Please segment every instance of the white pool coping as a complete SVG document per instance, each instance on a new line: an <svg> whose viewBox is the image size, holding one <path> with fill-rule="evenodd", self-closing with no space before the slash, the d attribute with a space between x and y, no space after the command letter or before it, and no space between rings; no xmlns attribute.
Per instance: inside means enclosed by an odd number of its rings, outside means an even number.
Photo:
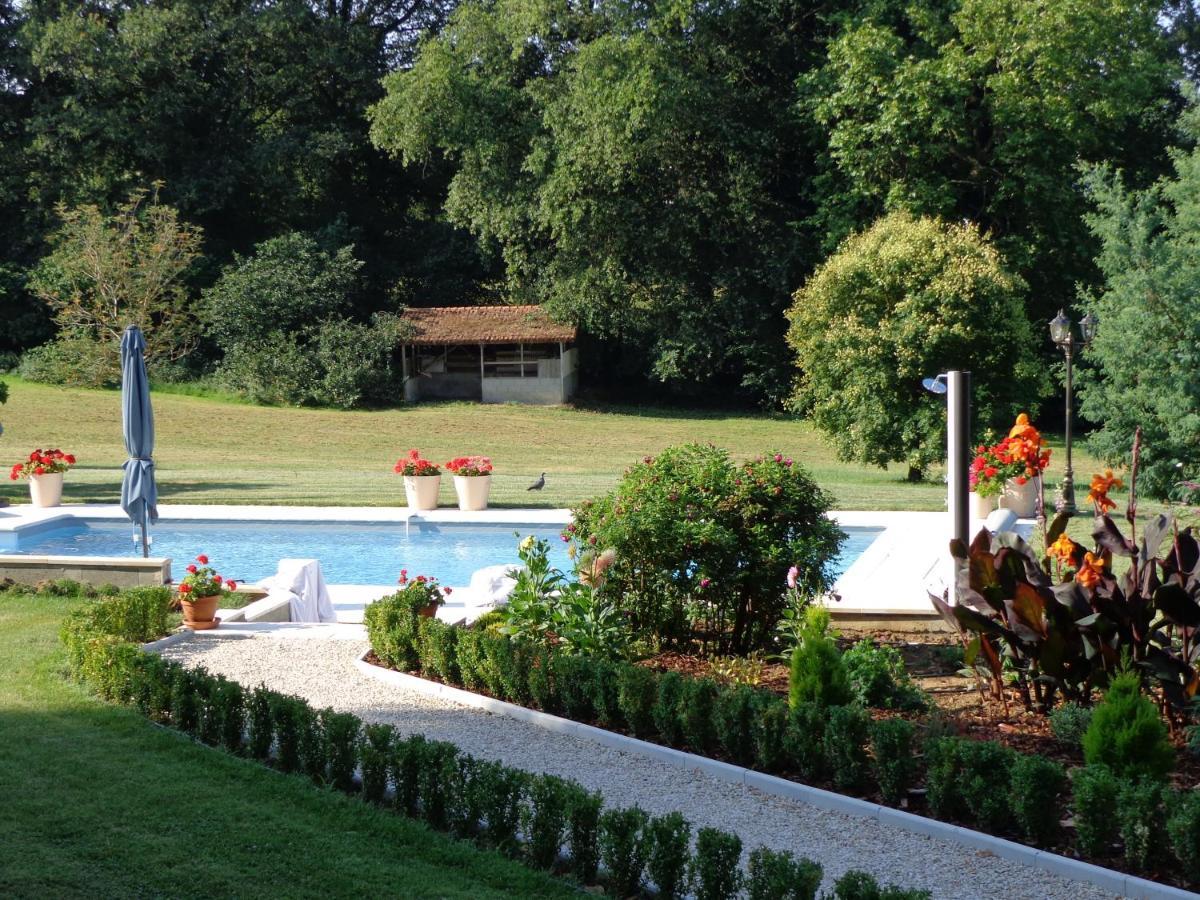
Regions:
<svg viewBox="0 0 1200 900"><path fill-rule="evenodd" d="M829 514L841 526L851 528L880 528L882 532L836 582L833 593L839 598L829 606L837 614L860 616L935 616L928 593L941 594L952 581L950 559L945 549L950 537L950 519L946 512L839 510ZM212 522L418 523L564 526L572 517L569 509L513 508L468 512L450 508L416 512L405 507L295 506L164 504L159 506L160 520ZM75 504L48 509L22 505L0 509L0 542L23 531L69 522L74 519L128 520L123 510L117 504ZM364 606L395 589L390 585L329 585L340 623L361 622ZM1028 535L1034 524L1029 520L1010 520L999 526ZM972 533L989 523L973 522Z"/></svg>

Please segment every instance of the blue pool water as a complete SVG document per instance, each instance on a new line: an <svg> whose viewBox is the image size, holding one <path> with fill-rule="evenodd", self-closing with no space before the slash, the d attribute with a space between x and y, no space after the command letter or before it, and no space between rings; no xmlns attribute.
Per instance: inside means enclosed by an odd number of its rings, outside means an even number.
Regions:
<svg viewBox="0 0 1200 900"><path fill-rule="evenodd" d="M151 555L172 558L174 577L180 577L183 567L200 552L206 554L214 568L224 576L251 583L274 573L280 558L317 558L327 583L394 584L401 569L407 569L410 577L423 574L437 577L444 585L461 586L469 583L471 573L485 566L519 563L516 547L523 536L531 534L549 541L552 564L569 572L571 565L558 527L544 526L413 523L407 529L404 523L212 522L177 520L161 522L151 530L154 538ZM131 525L126 522L94 520L67 524L20 538L15 552L24 554L98 556L135 556ZM865 550L882 529L846 528L848 537L836 566L838 575Z"/></svg>

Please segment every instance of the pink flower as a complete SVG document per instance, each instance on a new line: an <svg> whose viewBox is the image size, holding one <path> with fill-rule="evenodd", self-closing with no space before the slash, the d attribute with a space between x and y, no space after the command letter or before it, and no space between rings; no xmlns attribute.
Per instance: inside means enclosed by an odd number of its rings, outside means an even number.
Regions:
<svg viewBox="0 0 1200 900"><path fill-rule="evenodd" d="M787 572L787 584L790 590L796 588L799 572L798 567L793 565Z"/></svg>
<svg viewBox="0 0 1200 900"><path fill-rule="evenodd" d="M699 583L701 588L704 589L708 588L711 584L711 579L707 577L702 577Z"/></svg>
<svg viewBox="0 0 1200 900"><path fill-rule="evenodd" d="M784 461L783 460L782 454L775 454L774 456L774 460L776 463L780 463Z"/></svg>

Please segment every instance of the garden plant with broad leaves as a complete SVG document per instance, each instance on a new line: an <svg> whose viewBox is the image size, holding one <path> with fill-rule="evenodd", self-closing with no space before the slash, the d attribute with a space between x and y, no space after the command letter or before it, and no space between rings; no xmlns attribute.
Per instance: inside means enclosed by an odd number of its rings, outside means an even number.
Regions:
<svg viewBox="0 0 1200 900"><path fill-rule="evenodd" d="M1123 533L1108 513L1115 507L1107 492L1122 483L1109 472L1093 479L1088 497L1095 507L1094 548L1089 550L1066 535L1069 517L1060 513L1045 531L1045 554L1041 559L1019 535L980 533L969 546L954 540L950 549L955 561L957 601L931 595L935 607L963 638L967 665L979 663L990 676L994 694L1002 698L1006 667L1011 669L1025 707L1048 713L1058 699L1089 704L1094 690L1105 687L1127 658L1159 690L1169 719L1184 721L1200 686L1200 542L1190 527L1181 529L1173 517L1162 513L1151 519L1137 539L1136 476L1141 434L1135 438L1128 510L1129 537ZM1113 557L1127 557L1130 567L1118 578L1113 572Z"/></svg>

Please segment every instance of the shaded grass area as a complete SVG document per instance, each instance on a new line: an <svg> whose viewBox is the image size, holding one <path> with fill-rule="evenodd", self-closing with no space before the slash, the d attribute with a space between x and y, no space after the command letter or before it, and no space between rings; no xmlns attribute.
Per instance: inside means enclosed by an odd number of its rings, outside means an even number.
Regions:
<svg viewBox="0 0 1200 900"><path fill-rule="evenodd" d="M161 500L166 503L403 506L403 488L391 465L414 446L435 462L474 452L494 458L492 505L563 507L612 488L627 466L670 445L689 441L712 442L741 458L776 449L800 461L833 496L838 509L944 509L945 490L938 470L923 484L906 484L904 465L885 470L839 462L823 438L808 423L791 417L646 407L551 408L463 403L425 404L388 410L355 412L261 407L175 392L154 394L157 436L156 459ZM123 459L118 392L59 388L8 379L12 388L9 403L0 409L6 452L14 460L35 447L60 446L78 455L81 464L67 476L66 502L117 502ZM14 502L27 502L24 482L0 481L0 495ZM546 489L536 494L524 490L544 470L547 474ZM453 491L448 477L443 479L441 504L454 505ZM1098 464L1077 454L1075 471L1087 474Z"/></svg>
<svg viewBox="0 0 1200 900"><path fill-rule="evenodd" d="M432 832L419 824L262 766L195 743L179 734L153 725L131 710L105 705L62 677L64 658L56 635L60 619L79 599L0 593L0 797L4 797L0 826L0 897L254 896L281 897L378 896L486 898L574 896L571 886L496 855Z"/></svg>

